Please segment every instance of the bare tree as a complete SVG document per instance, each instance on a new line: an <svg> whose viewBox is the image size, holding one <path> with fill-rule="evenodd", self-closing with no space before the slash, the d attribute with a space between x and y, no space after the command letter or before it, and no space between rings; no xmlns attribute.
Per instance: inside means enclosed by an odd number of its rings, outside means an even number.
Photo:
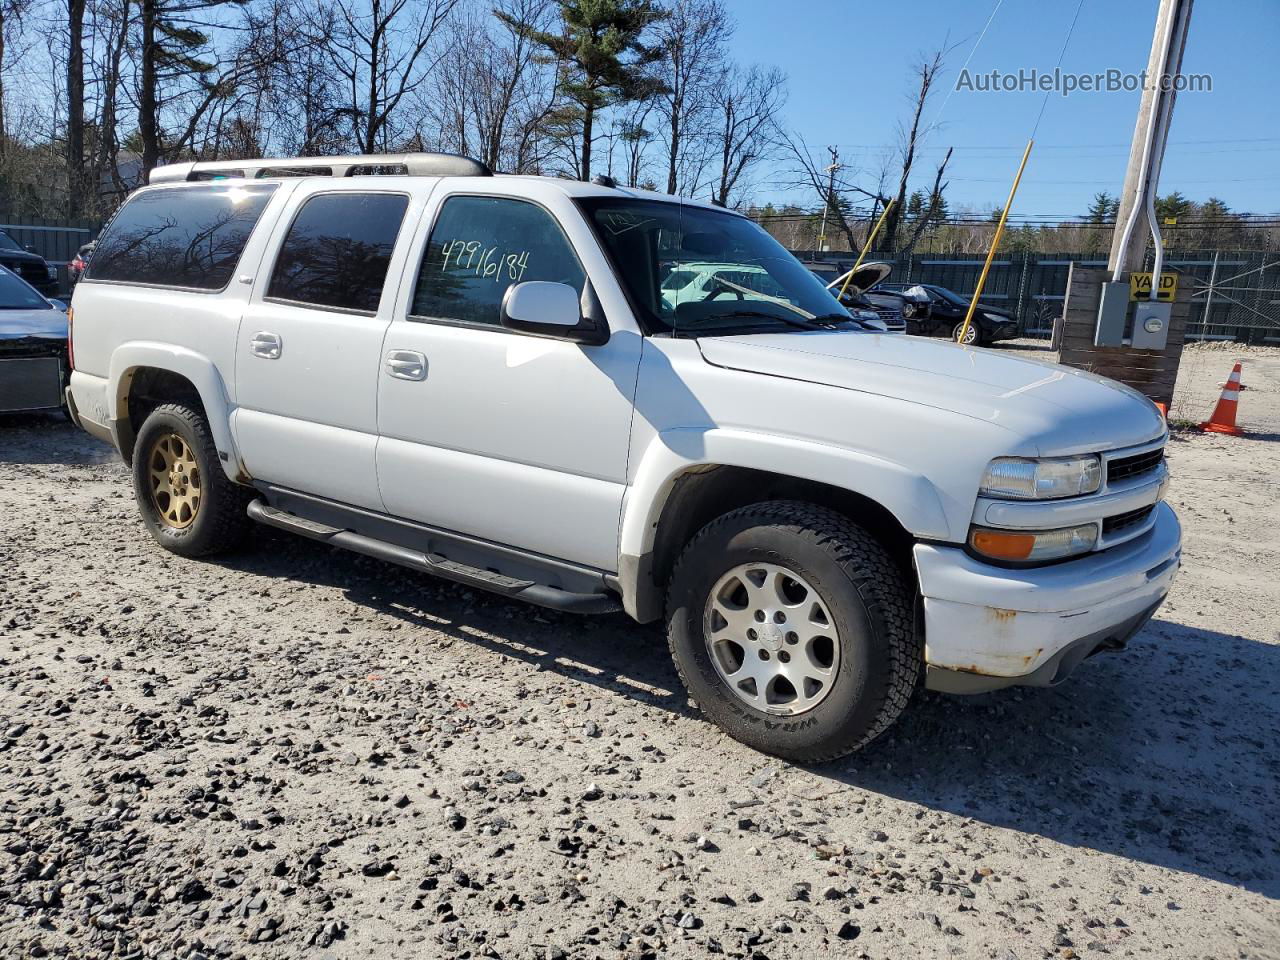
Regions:
<svg viewBox="0 0 1280 960"><path fill-rule="evenodd" d="M519 147L526 131L544 116L554 98L554 70L537 59L538 47L529 34L512 25L525 22L544 30L554 17L551 0L501 0L492 18L475 8L454 19L447 28L443 54L433 80L420 98L421 121L433 127L434 137L420 131L423 141L436 141L444 148L480 159L493 169L518 170L521 162Z"/></svg>
<svg viewBox="0 0 1280 960"><path fill-rule="evenodd" d="M789 185L801 189L812 190L824 210L828 219L844 236L850 250L859 249L857 221L852 217L853 197L882 203L887 201L876 191L868 190L850 181L847 176L852 172L848 167L840 163L838 150L828 146L828 157L820 159L799 134L779 131L780 145L787 155L793 179Z"/></svg>
<svg viewBox="0 0 1280 960"><path fill-rule="evenodd" d="M945 190L948 185L942 181L954 148L948 148L947 152L937 169L932 189L929 195L925 208L917 218L910 238L902 251L909 257L914 250L924 229L936 218L940 211Z"/></svg>
<svg viewBox="0 0 1280 960"><path fill-rule="evenodd" d="M422 86L434 66L431 43L456 7L457 0L344 0L321 11L320 28L331 19L334 28L328 48L332 67L342 81L346 99L344 107L356 143L363 152L372 153L389 145L402 130L391 125L403 100Z"/></svg>
<svg viewBox="0 0 1280 960"><path fill-rule="evenodd" d="M883 238L884 248L890 250L895 249L908 184L923 135L920 128L922 114L943 65L948 50L941 49L921 56L913 69L917 82L909 125L900 128L901 144L901 170L896 195L896 200L886 219Z"/></svg>
<svg viewBox="0 0 1280 960"><path fill-rule="evenodd" d="M663 143L666 155L666 191L671 194L697 192L701 171L707 159L708 138L699 133L709 125L716 103L717 86L726 77L725 48L733 33L733 26L721 0L675 0L670 9L670 16L657 26L658 43L662 50L661 73L666 89L658 95L664 117Z"/></svg>
<svg viewBox="0 0 1280 960"><path fill-rule="evenodd" d="M717 96L714 102L715 122L713 133L717 167L713 187L713 201L726 208L740 192L752 167L769 156L778 146L773 136L779 116L787 97L785 75L777 67L766 70L753 66L746 69L731 67L721 70Z"/></svg>
<svg viewBox="0 0 1280 960"><path fill-rule="evenodd" d="M0 0L0 158L4 155L9 131L7 123L6 100L7 89L5 80L11 75L11 69L15 60L13 39L21 34L24 26L24 17L30 5L30 0Z"/></svg>

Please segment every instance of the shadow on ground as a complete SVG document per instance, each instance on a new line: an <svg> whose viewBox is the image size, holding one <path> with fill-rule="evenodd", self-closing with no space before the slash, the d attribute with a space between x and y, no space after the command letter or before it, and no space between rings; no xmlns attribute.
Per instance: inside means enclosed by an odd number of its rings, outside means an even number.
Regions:
<svg viewBox="0 0 1280 960"><path fill-rule="evenodd" d="M1095 657L1058 689L1009 690L970 699L921 692L891 732L857 756L809 770L834 786L852 786L1019 832L1196 874L1280 898L1280 812L1274 790L1280 765L1280 648L1220 632L1197 630L1156 618L1122 652ZM657 625L639 626L620 615L578 618L494 597L315 543L264 530L264 548L229 561L243 571L339 587L352 602L557 673L572 680L682 715L692 715Z"/></svg>

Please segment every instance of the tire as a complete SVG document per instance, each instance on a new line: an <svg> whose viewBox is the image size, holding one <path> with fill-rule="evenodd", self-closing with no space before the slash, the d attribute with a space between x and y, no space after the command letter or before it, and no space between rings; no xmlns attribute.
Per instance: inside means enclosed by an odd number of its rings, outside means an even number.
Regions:
<svg viewBox="0 0 1280 960"><path fill-rule="evenodd" d="M986 339L980 325L975 322L971 323L968 338L965 343L972 346L982 346L986 345ZM964 325L963 320L954 326L951 335L951 339L959 344L960 341L960 335Z"/></svg>
<svg viewBox="0 0 1280 960"><path fill-rule="evenodd" d="M798 501L769 501L733 510L704 527L687 545L674 568L668 593L668 640L674 663L691 697L705 715L735 739L758 750L796 762L817 763L845 755L870 743L894 722L908 703L922 667L923 639L914 628L913 592L884 547L862 528L835 511ZM810 604L809 591L816 597L818 621L826 620L835 630L836 638L817 638L800 647L789 631L771 655L779 660L790 650L785 669L828 641L838 656L827 655L828 675L803 695L798 686L769 681L767 686L796 694L792 701L772 705L753 681L740 681L738 693L730 682L736 644L721 638L734 634L732 624L717 634L723 597L745 596L745 623L758 617L741 578L734 587L735 570L746 570L749 580L776 568L788 570L806 590L796 610ZM770 638L761 635L760 646L777 643L777 630L791 630L785 616ZM770 650L755 650L763 662ZM766 622L784 612L777 606ZM746 647L740 669L747 670ZM809 695L818 698L801 709ZM810 624L800 629L823 630ZM812 662L825 660L821 652Z"/></svg>
<svg viewBox="0 0 1280 960"><path fill-rule="evenodd" d="M228 479L221 466L209 427L203 413L181 403L160 405L147 416L136 438L133 461L133 481L135 496L143 520L151 535L163 548L186 557L205 556L234 549L242 543L253 524L245 510L253 493ZM185 476L187 508L177 506L184 498L153 492L154 486L167 487L167 481L159 479L155 467L177 463L165 474Z"/></svg>

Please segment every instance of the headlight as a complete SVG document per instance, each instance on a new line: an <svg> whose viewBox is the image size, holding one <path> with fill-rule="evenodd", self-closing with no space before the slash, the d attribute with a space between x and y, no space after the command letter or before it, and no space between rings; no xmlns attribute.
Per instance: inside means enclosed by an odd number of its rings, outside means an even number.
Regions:
<svg viewBox="0 0 1280 960"><path fill-rule="evenodd" d="M1014 499L1054 499L1088 494L1099 490L1101 478L1100 457L1093 455L1088 456L1039 459L1017 458L997 458L990 463L984 475L980 492L990 496Z"/></svg>
<svg viewBox="0 0 1280 960"><path fill-rule="evenodd" d="M980 555L997 560L1009 562L1039 562L1065 558L1092 551L1096 544L1098 533L1097 524L1090 524L1039 532L1023 532L974 527L971 531L969 541L971 548Z"/></svg>
<svg viewBox="0 0 1280 960"><path fill-rule="evenodd" d="M58 274L56 266L46 264L46 268L48 277L51 280L57 279Z"/></svg>
<svg viewBox="0 0 1280 960"><path fill-rule="evenodd" d="M991 322L1002 325L1010 322L1009 318L999 315L984 312L983 316Z"/></svg>

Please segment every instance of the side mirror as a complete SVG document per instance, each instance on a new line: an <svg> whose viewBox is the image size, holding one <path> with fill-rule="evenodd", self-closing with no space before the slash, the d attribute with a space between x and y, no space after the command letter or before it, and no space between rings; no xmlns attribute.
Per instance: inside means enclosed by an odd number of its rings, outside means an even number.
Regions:
<svg viewBox="0 0 1280 960"><path fill-rule="evenodd" d="M32 244L25 244L24 248L26 252L35 253L35 246Z"/></svg>
<svg viewBox="0 0 1280 960"><path fill-rule="evenodd" d="M579 293L569 284L544 281L528 281L514 284L507 289L501 305L501 323L505 328L533 335L568 340L579 343L600 344L608 340L608 332L592 319L584 318Z"/></svg>

